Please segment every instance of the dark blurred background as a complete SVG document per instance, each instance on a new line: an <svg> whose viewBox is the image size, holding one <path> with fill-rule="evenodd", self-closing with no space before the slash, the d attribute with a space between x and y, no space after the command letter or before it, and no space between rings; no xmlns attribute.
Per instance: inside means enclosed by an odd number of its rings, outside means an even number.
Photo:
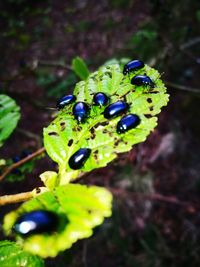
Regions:
<svg viewBox="0 0 200 267"><path fill-rule="evenodd" d="M1 158L8 160L26 150L33 152L42 146L42 128L52 120L53 111L48 108L55 107L56 100L65 93L71 92L78 78L69 68L73 58L80 55L92 71L109 59L124 57L143 60L160 71L170 93L170 103L159 116L159 125L145 143L135 146L133 150L120 156L118 160L101 169L94 171L85 178L84 183L100 185L113 188L118 196L114 200L112 217L95 230L95 234L90 239L79 241L72 249L61 254L55 259L47 260L47 266L96 267L167 267L171 266L190 267L200 267L200 125L200 1L196 0L125 0L104 0L100 1L78 0L71 1L57 0L34 1L20 0L6 0L0 2L0 91L14 98L21 108L21 119L16 130L0 150ZM24 175L15 174L1 182L0 195L32 190L36 184L35 179L42 172L56 167L48 157L43 157L27 168L28 172ZM15 208L13 206L1 208L1 217L9 210Z"/></svg>

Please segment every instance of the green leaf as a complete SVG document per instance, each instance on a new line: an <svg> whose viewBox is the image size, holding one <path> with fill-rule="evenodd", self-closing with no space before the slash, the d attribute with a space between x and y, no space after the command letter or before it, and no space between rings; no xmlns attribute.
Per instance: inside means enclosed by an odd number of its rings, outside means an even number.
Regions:
<svg viewBox="0 0 200 267"><path fill-rule="evenodd" d="M97 168L106 166L111 161L116 158L118 153L129 151L133 145L144 141L157 124L157 119L156 115L161 111L162 106L166 105L168 101L168 94L166 94L166 88L161 80L158 72L154 69L146 65L143 69L129 75L123 76L121 68L119 64L112 64L101 67L98 71L91 74L86 81L82 81L77 84L74 91L78 101L84 101L91 105L90 115L86 122L78 125L72 113L72 104L59 112L57 117L48 127L44 129L44 143L46 150L49 155L59 166L59 174L60 184L67 184L71 179L75 179L81 172L87 172ZM117 124L121 117L110 120L105 119L102 113L104 109L93 105L92 106L93 96L97 92L105 92L110 98L110 102L113 103L119 100L124 100L130 104L129 113L137 114L140 118L141 122L139 126L123 134L117 134L116 129ZM71 169L68 164L69 159L79 148L90 148L92 151L90 156L81 169L75 171ZM155 82L155 88L152 89L146 86L134 86L130 83L130 79L135 75L145 73Z"/></svg>
<svg viewBox="0 0 200 267"><path fill-rule="evenodd" d="M90 73L85 62L84 62L82 58L78 57L77 57L72 60L72 68L74 72L75 72L77 76L79 76L81 80L86 80L88 77Z"/></svg>
<svg viewBox="0 0 200 267"><path fill-rule="evenodd" d="M58 174L56 172L52 171L45 171L44 173L40 174L40 177L45 186L50 190L53 190L54 188L57 184L56 185L57 181L57 178Z"/></svg>
<svg viewBox="0 0 200 267"><path fill-rule="evenodd" d="M17 124L20 117L20 109L19 107L13 99L6 95L2 95L4 94L0 95L0 147L2 146L4 141L6 140L15 128Z"/></svg>
<svg viewBox="0 0 200 267"><path fill-rule="evenodd" d="M4 159L0 159L0 167L7 165L6 164L6 160Z"/></svg>
<svg viewBox="0 0 200 267"><path fill-rule="evenodd" d="M92 235L92 229L103 222L104 217L109 217L111 214L111 209L112 195L106 189L94 186L89 187L77 184L68 184L70 185L57 187L54 191L46 192L31 200L25 203L18 209L6 215L4 219L4 223L3 227L6 234L11 234L13 226L16 220L20 215L33 210L43 209L52 211L58 214L60 219L60 223L56 232L49 234L37 234L24 238L17 236L17 241L22 245L24 250L42 257L55 257L59 252L69 248L79 239L87 238Z"/></svg>
<svg viewBox="0 0 200 267"><path fill-rule="evenodd" d="M9 241L5 240L0 242L0 266L3 267L44 267L44 263L42 259L37 256L31 254L22 250L16 243Z"/></svg>

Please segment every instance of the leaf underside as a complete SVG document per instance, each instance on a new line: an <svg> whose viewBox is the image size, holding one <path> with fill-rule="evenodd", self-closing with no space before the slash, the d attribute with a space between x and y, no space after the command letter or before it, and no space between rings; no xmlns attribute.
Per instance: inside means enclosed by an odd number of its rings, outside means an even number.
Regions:
<svg viewBox="0 0 200 267"><path fill-rule="evenodd" d="M0 95L0 148L3 144L3 143L10 135L15 128L17 124L20 117L20 109L19 107L13 99L6 95L2 95L4 94Z"/></svg>
<svg viewBox="0 0 200 267"><path fill-rule="evenodd" d="M22 250L20 247L20 246L13 242L4 240L6 241L0 241L0 266L3 267L44 267L44 263L42 259L37 256L31 254Z"/></svg>
<svg viewBox="0 0 200 267"><path fill-rule="evenodd" d="M49 234L45 233L41 234L37 234L24 238L17 236L18 243L22 245L24 250L43 257L55 257L59 252L69 248L79 239L87 238L92 235L92 229L103 222L104 217L109 217L111 214L111 208L112 196L106 189L94 186L89 187L82 185L74 184L70 184L65 186L59 186L53 191L46 192L20 206L20 208L15 211L11 212L5 216L3 228L6 234L11 234L13 225L19 216L27 212L40 209L48 210L52 211L58 215L60 219L60 222L57 231Z"/></svg>
<svg viewBox="0 0 200 267"><path fill-rule="evenodd" d="M160 74L154 69L146 65L144 68L128 75L124 76L121 68L119 64L115 63L103 66L97 71L89 75L88 79L77 84L74 90L77 100L87 102L91 107L89 116L84 124L78 124L72 113L73 104L69 105L59 112L57 118L46 128L44 128L44 142L46 150L49 155L54 161L58 163L60 173L67 173L69 179L61 178L61 184L65 184L71 179L75 179L81 172L87 172L97 168L106 166L111 161L116 158L118 153L129 151L133 145L144 141L157 124L157 119L156 115L160 112L162 107L166 105L169 97L166 93L166 88L160 78ZM103 92L110 97L110 104L120 100L125 100L130 106L127 114L131 113L136 114L140 117L141 121L140 125L133 129L123 134L117 134L116 129L116 125L122 116L109 120L105 119L102 113L104 109L96 106L92 105L93 95L98 92ZM70 169L68 162L69 158L80 148L90 148L92 151L90 156L81 169L77 171ZM155 88L150 88L147 86L133 86L130 81L132 77L139 74L142 75L147 74L155 84Z"/></svg>

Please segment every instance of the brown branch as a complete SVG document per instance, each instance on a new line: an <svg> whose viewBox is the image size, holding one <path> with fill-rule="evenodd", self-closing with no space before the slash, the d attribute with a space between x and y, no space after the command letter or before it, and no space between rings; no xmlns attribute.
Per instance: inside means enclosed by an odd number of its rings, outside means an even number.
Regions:
<svg viewBox="0 0 200 267"><path fill-rule="evenodd" d="M30 192L25 192L12 195L5 195L0 197L0 206L2 206L8 204L12 204L21 202L31 199L33 196L33 191L28 191Z"/></svg>
<svg viewBox="0 0 200 267"><path fill-rule="evenodd" d="M189 205L189 203L184 201L179 200L179 199L174 196L166 196L156 193L152 194L149 194L151 195L146 194L145 193L143 197L153 201L158 201L165 202L169 203L183 206L188 205Z"/></svg>
<svg viewBox="0 0 200 267"><path fill-rule="evenodd" d="M180 90L189 92L194 93L200 93L200 89L196 88L189 87L182 85L176 84L171 82L165 81L165 83L166 85L174 88Z"/></svg>
<svg viewBox="0 0 200 267"><path fill-rule="evenodd" d="M192 39L185 43L180 46L180 49L183 50L195 45L199 43L200 43L200 37L199 36L197 37Z"/></svg>
<svg viewBox="0 0 200 267"><path fill-rule="evenodd" d="M113 193L113 195L118 197L120 196L124 196L124 197L128 195L135 199L142 198L154 201L167 202L165 203L173 204L181 206L191 206L191 203L184 201L179 200L179 199L174 196L165 196L158 193L154 193L148 194L144 193L132 192L126 191L120 188L114 188L116 189L111 188L107 188Z"/></svg>
<svg viewBox="0 0 200 267"><path fill-rule="evenodd" d="M71 66L64 63L57 62L53 61L40 60L36 63L41 66L54 67L62 68L68 70L72 71L70 70L72 70Z"/></svg>
<svg viewBox="0 0 200 267"><path fill-rule="evenodd" d="M43 146L42 148L38 149L38 150L31 154L19 161L13 164L5 170L1 176L0 177L0 181L2 180L13 170L27 162L43 153L44 153L45 149Z"/></svg>

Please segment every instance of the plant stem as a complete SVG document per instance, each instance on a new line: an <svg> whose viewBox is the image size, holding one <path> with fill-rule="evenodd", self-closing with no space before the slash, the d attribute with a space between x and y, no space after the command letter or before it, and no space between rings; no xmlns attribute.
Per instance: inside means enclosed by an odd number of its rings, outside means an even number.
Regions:
<svg viewBox="0 0 200 267"><path fill-rule="evenodd" d="M5 170L1 176L0 177L0 181L2 181L11 171L20 166L29 161L35 157L39 156L40 154L44 153L45 149L43 146L42 148L38 149L38 150L31 154L19 161L13 164Z"/></svg>
<svg viewBox="0 0 200 267"><path fill-rule="evenodd" d="M12 195L5 195L0 197L0 206L6 205L7 204L12 204L25 201L31 199L33 196L33 191L28 191L30 192L25 192Z"/></svg>

